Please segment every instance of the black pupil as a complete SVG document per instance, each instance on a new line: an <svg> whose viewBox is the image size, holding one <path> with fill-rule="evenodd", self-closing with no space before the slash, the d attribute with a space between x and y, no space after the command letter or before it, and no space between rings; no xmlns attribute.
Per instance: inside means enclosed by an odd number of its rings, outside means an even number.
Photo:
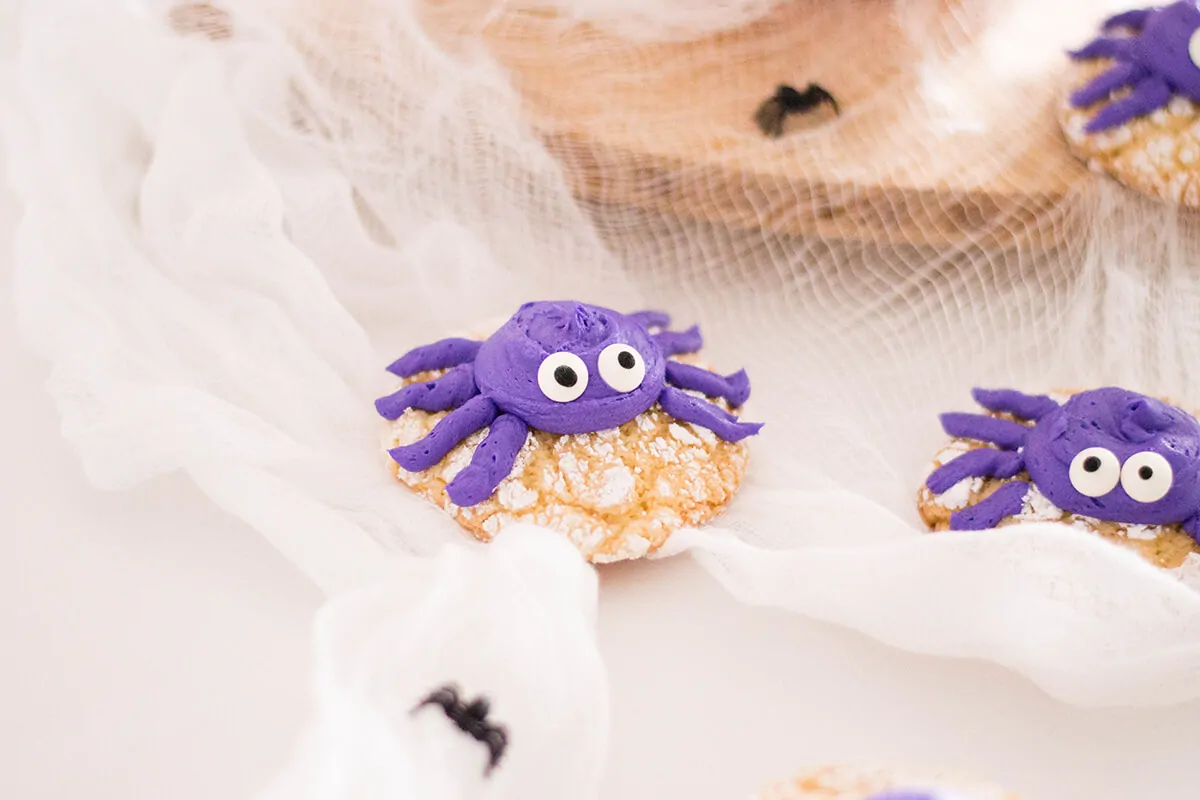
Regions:
<svg viewBox="0 0 1200 800"><path fill-rule="evenodd" d="M1139 468L1138 473L1139 477L1144 480L1148 480L1152 478L1154 473L1152 468L1148 466L1143 466Z"/></svg>
<svg viewBox="0 0 1200 800"><path fill-rule="evenodd" d="M1087 473L1095 472L1101 468L1101 459L1096 456L1090 456L1083 463L1083 468Z"/></svg>
<svg viewBox="0 0 1200 800"><path fill-rule="evenodd" d="M554 378L557 383L564 387L573 387L578 381L578 376L575 370L568 366L565 365L557 367L554 371Z"/></svg>
<svg viewBox="0 0 1200 800"><path fill-rule="evenodd" d="M625 369L633 369L636 363L634 356L630 351L621 351L617 357L617 361L620 366Z"/></svg>

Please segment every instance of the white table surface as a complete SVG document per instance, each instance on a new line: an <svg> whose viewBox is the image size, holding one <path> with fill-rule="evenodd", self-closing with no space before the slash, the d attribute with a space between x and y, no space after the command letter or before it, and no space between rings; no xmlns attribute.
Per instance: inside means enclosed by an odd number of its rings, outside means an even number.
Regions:
<svg viewBox="0 0 1200 800"><path fill-rule="evenodd" d="M16 340L9 284L11 205L0 204L0 375L0 623L0 798L246 798L285 760L293 738L308 714L309 621L323 598L249 527L221 512L182 476L169 477L121 494L92 489L58 434L58 420L42 389L48 371ZM786 614L740 607L688 559L605 569L602 585L600 636L614 692L614 732L605 800L741 800L761 785L810 763L840 761L943 765L995 779L1037 800L1193 800L1200 795L1194 764L1200 740L1200 703L1163 710L1078 710L1053 702L1020 677L990 665L913 656L886 648L853 633Z"/></svg>

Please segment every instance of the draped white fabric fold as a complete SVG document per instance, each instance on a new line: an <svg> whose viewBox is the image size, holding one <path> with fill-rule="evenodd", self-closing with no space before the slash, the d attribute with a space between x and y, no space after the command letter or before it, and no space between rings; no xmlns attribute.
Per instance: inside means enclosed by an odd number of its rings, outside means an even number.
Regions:
<svg viewBox="0 0 1200 800"><path fill-rule="evenodd" d="M1079 170L1062 170L1060 196L1028 193L1030 136L1043 133L1062 89L1061 56L1103 13L1089 0L1013 0L985 5L934 0L795 0L781 5L650 0L628 18L603 4L557 3L558 17L481 3L396 0L233 0L172 17L165 1L36 0L1 35L16 38L18 61L5 65L3 122L10 175L22 202L15 294L23 334L54 367L48 393L63 415L63 432L97 485L116 489L180 469L331 592L358 585L391 555L427 555L464 536L452 520L396 485L385 468L372 400L390 388L382 368L404 350L509 314L524 300L572 297L624 309L658 306L705 329L707 359L726 372L745 365L753 381L752 418L765 421L743 489L717 527L679 538L740 598L847 624L905 649L994 660L1019 670L1059 697L1078 703L1168 704L1199 694L1200 594L1127 554L1049 525L968 536L924 536L913 499L943 438L935 415L967 407L974 383L1034 390L1115 384L1200 405L1200 221ZM755 105L780 82L819 79L846 101L840 121L768 141L750 123ZM843 14L871 12L872 34L905 54L886 69L856 41L828 40L810 61L784 35L709 34L776 12L827 29ZM560 35L519 48L497 36L552 23ZM570 88L548 97L537 81L570 74ZM603 32L635 26L636 45ZM588 14L611 17L597 28L580 22Z"/></svg>
<svg viewBox="0 0 1200 800"><path fill-rule="evenodd" d="M388 560L376 581L331 600L318 616L315 641L316 717L291 762L262 794L259 800L493 800L535 798L595 798L598 792L608 737L608 697L604 669L595 645L596 575L572 546L555 533L521 526L490 548L449 546L433 559ZM462 708L481 696L488 704L485 727L503 731L508 745L497 747L494 767L485 731L483 741L456 725L441 705L419 706L424 698L451 685Z"/></svg>

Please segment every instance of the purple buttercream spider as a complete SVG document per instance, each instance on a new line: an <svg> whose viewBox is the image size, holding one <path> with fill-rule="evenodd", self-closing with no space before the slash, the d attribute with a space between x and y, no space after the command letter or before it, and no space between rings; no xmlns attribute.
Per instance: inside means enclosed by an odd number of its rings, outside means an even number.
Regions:
<svg viewBox="0 0 1200 800"><path fill-rule="evenodd" d="M1032 425L981 414L950 413L940 416L944 430L952 436L979 440L996 445L967 451L935 470L925 482L930 491L939 495L966 478L975 477L1012 478L1025 470L1029 479L1006 483L980 502L951 514L950 529L975 530L994 528L1003 518L1020 513L1031 484L1056 506L1070 513L1114 522L1151 525L1180 524L1190 536L1200 542L1200 422L1187 413L1154 398L1120 388L1108 387L1076 393L1061 405L1048 396L1033 396L1010 390L973 390L973 397L986 409L1030 421Z"/></svg>
<svg viewBox="0 0 1200 800"><path fill-rule="evenodd" d="M1070 96L1072 106L1084 108L1108 98L1117 90L1131 89L1131 94L1104 107L1084 128L1087 133L1096 133L1113 128L1167 106L1172 96L1179 95L1200 103L1200 8L1195 0L1185 0L1168 5L1128 11L1109 18L1102 26L1103 33L1110 34L1122 29L1130 31L1129 35L1098 37L1081 49L1070 54L1074 60L1113 59L1118 63Z"/></svg>
<svg viewBox="0 0 1200 800"><path fill-rule="evenodd" d="M431 468L472 432L491 427L469 463L445 488L452 502L466 508L486 500L510 472L530 428L556 434L580 434L620 427L658 403L672 417L710 429L723 440L735 442L758 432L762 424L744 422L712 403L687 393L689 389L740 406L748 399L751 386L744 370L725 376L669 359L672 355L696 352L703 342L697 326L681 333L664 330L671 320L664 312L646 311L625 315L598 306L569 302L528 302L485 342L459 338L445 339L410 351L387 368L393 374L406 378L430 370L450 370L436 379L407 385L376 402L377 411L386 419L398 419L408 408L432 412L452 410L421 441L388 451L402 468L413 473Z"/></svg>

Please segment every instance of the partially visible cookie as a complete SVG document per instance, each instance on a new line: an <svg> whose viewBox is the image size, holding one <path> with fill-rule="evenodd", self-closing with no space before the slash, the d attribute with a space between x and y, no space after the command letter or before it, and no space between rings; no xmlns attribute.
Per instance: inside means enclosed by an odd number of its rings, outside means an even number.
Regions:
<svg viewBox="0 0 1200 800"><path fill-rule="evenodd" d="M699 330L668 331L666 315L654 311L627 315L577 302L528 303L493 334L444 340L409 352L388 369L402 378L394 393L376 402L377 411L390 421L386 433L387 464L397 479L445 511L481 541L491 541L507 524L528 523L559 530L594 563L641 558L658 551L674 531L707 522L730 502L748 466L748 449L743 440L761 426L739 420L738 410L750 393L744 371L723 377L695 361L701 342Z"/></svg>
<svg viewBox="0 0 1200 800"><path fill-rule="evenodd" d="M1108 175L1130 188L1165 201L1187 207L1200 207L1200 110L1194 102L1182 97L1173 97L1165 107L1113 129L1096 133L1085 132L1086 125L1108 101L1104 101L1082 108L1072 106L1069 99L1065 99L1060 109L1060 121L1070 150L1094 172ZM1074 65L1072 87L1078 89L1113 66L1115 62L1104 60ZM1128 93L1116 93L1113 99L1120 99Z"/></svg>
<svg viewBox="0 0 1200 800"><path fill-rule="evenodd" d="M916 772L888 769L871 769L842 766L825 766L805 773L793 779L773 785L755 797L754 800L1020 800L1017 796L997 787L938 772Z"/></svg>
<svg viewBox="0 0 1200 800"><path fill-rule="evenodd" d="M1135 551L1152 564L1171 571L1188 584L1200 589L1200 544L1187 533L1179 523L1158 525L1115 522L1066 511L1056 506L1030 478L1028 472L1022 470L1010 477L968 476L936 495L926 484L919 489L917 503L922 520L934 531L950 530L952 515L977 506L1007 485L1017 482L1028 482L1029 487L1016 512L998 521L998 527L1029 522L1053 521L1065 523L1083 532L1100 536ZM991 447L986 442L963 436L954 436L935 456L930 467L930 474L967 453ZM985 411L986 416L1034 428L1034 423L1005 412ZM1061 404L1077 393L1062 390L1048 396Z"/></svg>
<svg viewBox="0 0 1200 800"><path fill-rule="evenodd" d="M1149 7L1136 7L1110 17L1101 24L1099 34L1070 55L1076 66L1076 77L1061 110L1061 123L1072 151L1094 171L1108 174L1122 183L1141 192L1183 206L1200 207L1200 123L1196 102L1200 100L1200 7L1190 0Z"/></svg>

